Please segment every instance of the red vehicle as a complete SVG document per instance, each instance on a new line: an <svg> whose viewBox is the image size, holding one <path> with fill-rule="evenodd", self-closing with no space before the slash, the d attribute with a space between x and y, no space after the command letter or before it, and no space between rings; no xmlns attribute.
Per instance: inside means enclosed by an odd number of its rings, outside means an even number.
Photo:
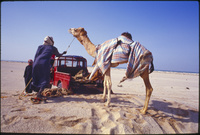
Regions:
<svg viewBox="0 0 200 135"><path fill-rule="evenodd" d="M88 72L87 65L87 61L84 57L80 56L72 55L66 55L64 56L63 56L55 58L55 60L52 73L51 74L51 80L50 84L52 84L55 86L62 88L69 89L70 87L74 89L79 89L84 90L93 88L93 89L95 88L99 90L101 93L103 90L103 82L102 80L92 81L85 79L75 77L75 75L81 71L82 71L81 73L86 75L90 74Z"/></svg>

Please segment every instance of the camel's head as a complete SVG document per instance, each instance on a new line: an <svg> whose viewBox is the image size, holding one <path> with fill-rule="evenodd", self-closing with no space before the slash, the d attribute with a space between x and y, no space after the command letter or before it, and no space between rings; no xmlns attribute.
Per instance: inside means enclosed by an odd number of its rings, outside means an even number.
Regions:
<svg viewBox="0 0 200 135"><path fill-rule="evenodd" d="M87 35L87 32L83 29L85 28L80 27L78 28L71 28L67 31L70 33L75 37L77 37Z"/></svg>

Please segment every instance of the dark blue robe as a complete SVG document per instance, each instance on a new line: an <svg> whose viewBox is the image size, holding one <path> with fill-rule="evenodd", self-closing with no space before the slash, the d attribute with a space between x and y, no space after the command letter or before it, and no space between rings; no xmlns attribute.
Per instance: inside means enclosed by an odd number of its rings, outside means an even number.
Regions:
<svg viewBox="0 0 200 135"><path fill-rule="evenodd" d="M50 81L50 69L51 65L50 64L51 57L54 53L57 57L63 55L58 52L57 48L51 45L40 45L38 48L36 53L35 56L33 64L32 73L33 82L32 85L37 88L44 89L45 87L49 87Z"/></svg>
<svg viewBox="0 0 200 135"><path fill-rule="evenodd" d="M27 94L28 93L31 93L32 92L30 88L30 86L31 82L30 84L29 82L32 77L32 65L27 65L29 66L26 66L24 74L25 86L27 86L26 89ZM28 83L29 83L28 87L27 85Z"/></svg>

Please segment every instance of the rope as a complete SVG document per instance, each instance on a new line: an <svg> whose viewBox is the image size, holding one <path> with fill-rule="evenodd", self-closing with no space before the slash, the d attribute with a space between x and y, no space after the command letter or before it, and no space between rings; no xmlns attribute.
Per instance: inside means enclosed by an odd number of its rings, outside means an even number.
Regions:
<svg viewBox="0 0 200 135"><path fill-rule="evenodd" d="M62 89L60 88L55 88L51 89L49 88L45 88L43 92L42 93L43 96L50 97L57 97L62 96L62 91L61 93Z"/></svg>
<svg viewBox="0 0 200 135"><path fill-rule="evenodd" d="M19 96L20 101L21 99L21 97L24 92L28 86L29 84L32 80L32 77L28 83L25 88Z"/></svg>
<svg viewBox="0 0 200 135"><path fill-rule="evenodd" d="M66 50L66 53L68 49L74 40L76 38L74 37L70 44L68 46ZM55 63L55 59L53 64L54 66ZM59 56L58 59L60 58Z"/></svg>
<svg viewBox="0 0 200 135"><path fill-rule="evenodd" d="M66 52L74 40L76 38L74 37L70 44L68 46L66 50Z"/></svg>

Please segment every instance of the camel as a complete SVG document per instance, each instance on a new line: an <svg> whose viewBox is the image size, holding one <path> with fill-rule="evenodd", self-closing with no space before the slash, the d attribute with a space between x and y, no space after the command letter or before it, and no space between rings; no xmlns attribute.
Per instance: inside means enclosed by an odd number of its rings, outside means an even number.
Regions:
<svg viewBox="0 0 200 135"><path fill-rule="evenodd" d="M96 45L93 44L90 40L87 35L87 32L83 29L85 28L80 27L78 28L71 28L67 31L70 33L82 44L89 55L95 58L96 54ZM103 102L105 102L106 97L106 93L108 93L107 102L106 101L105 106L109 107L111 100L111 89L112 85L110 71L111 70L110 67L115 67L119 65L120 64L127 63L127 61L120 63L111 63L111 65L104 74L104 89L102 99ZM150 98L150 97L152 93L153 89L150 82L149 77L149 68L146 68L143 73L140 74L140 75L144 82L146 89L146 97L145 102L143 108L139 110L142 114L146 114Z"/></svg>

